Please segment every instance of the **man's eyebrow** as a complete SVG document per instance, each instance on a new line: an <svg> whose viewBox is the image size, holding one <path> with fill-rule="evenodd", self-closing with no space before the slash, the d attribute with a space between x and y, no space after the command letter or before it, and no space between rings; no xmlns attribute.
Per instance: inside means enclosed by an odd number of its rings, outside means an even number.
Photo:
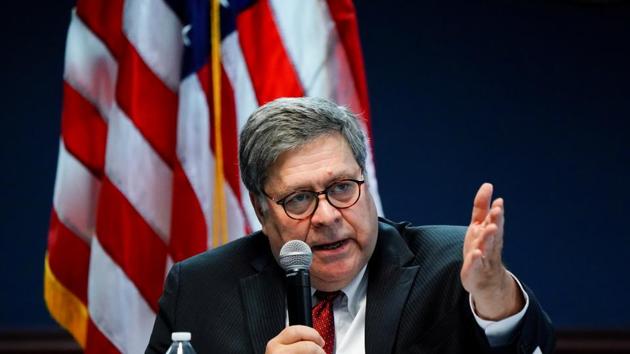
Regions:
<svg viewBox="0 0 630 354"><path fill-rule="evenodd" d="M281 198L288 195L291 193L298 191L316 191L312 184L305 183L303 184L297 184L293 186L289 186L280 189L278 193ZM327 181L323 184L324 188L328 187L335 182L340 180L347 179L358 178L356 172L351 172L345 171L334 175L327 179Z"/></svg>

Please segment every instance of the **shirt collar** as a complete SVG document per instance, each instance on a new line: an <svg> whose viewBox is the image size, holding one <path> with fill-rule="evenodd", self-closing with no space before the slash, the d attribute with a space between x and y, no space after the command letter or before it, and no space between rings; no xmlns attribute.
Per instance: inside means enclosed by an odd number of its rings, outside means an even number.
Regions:
<svg viewBox="0 0 630 354"><path fill-rule="evenodd" d="M367 278L366 273L367 269L367 265L365 265L353 280L345 287L341 290L346 296L348 300L347 301L348 310L353 318L355 316L359 310L362 299L365 299L367 287Z"/></svg>

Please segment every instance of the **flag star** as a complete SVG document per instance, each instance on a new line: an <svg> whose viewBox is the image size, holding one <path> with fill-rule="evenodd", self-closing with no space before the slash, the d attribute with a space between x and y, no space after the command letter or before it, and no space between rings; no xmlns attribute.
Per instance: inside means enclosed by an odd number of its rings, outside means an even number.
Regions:
<svg viewBox="0 0 630 354"><path fill-rule="evenodd" d="M192 28L192 26L193 25L189 24L185 26L184 26L181 31L182 33L182 38L184 45L188 47L189 46L192 44L188 35Z"/></svg>

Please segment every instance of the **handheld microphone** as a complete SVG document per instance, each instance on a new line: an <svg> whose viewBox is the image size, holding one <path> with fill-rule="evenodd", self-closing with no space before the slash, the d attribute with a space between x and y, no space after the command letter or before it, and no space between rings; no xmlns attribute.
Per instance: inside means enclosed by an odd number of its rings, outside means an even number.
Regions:
<svg viewBox="0 0 630 354"><path fill-rule="evenodd" d="M311 311L312 306L309 267L310 268L312 261L312 253L310 248L305 242L298 240L291 240L283 245L280 251L279 258L280 266L286 271L287 293L287 301L289 320L289 325L304 325L313 327Z"/></svg>

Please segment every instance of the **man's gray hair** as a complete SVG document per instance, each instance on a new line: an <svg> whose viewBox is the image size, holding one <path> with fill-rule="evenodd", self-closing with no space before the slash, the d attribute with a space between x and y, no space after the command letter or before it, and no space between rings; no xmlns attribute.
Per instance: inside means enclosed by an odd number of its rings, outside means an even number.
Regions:
<svg viewBox="0 0 630 354"><path fill-rule="evenodd" d="M347 109L323 98L302 97L300 98L279 98L260 107L249 117L240 135L239 162L241 176L246 187L249 191L258 197L262 196L264 192L263 188L268 176L268 169L277 159L284 152L298 148L321 136L338 133L345 138L362 172L365 172L366 152L366 137L359 123L357 116Z"/></svg>

